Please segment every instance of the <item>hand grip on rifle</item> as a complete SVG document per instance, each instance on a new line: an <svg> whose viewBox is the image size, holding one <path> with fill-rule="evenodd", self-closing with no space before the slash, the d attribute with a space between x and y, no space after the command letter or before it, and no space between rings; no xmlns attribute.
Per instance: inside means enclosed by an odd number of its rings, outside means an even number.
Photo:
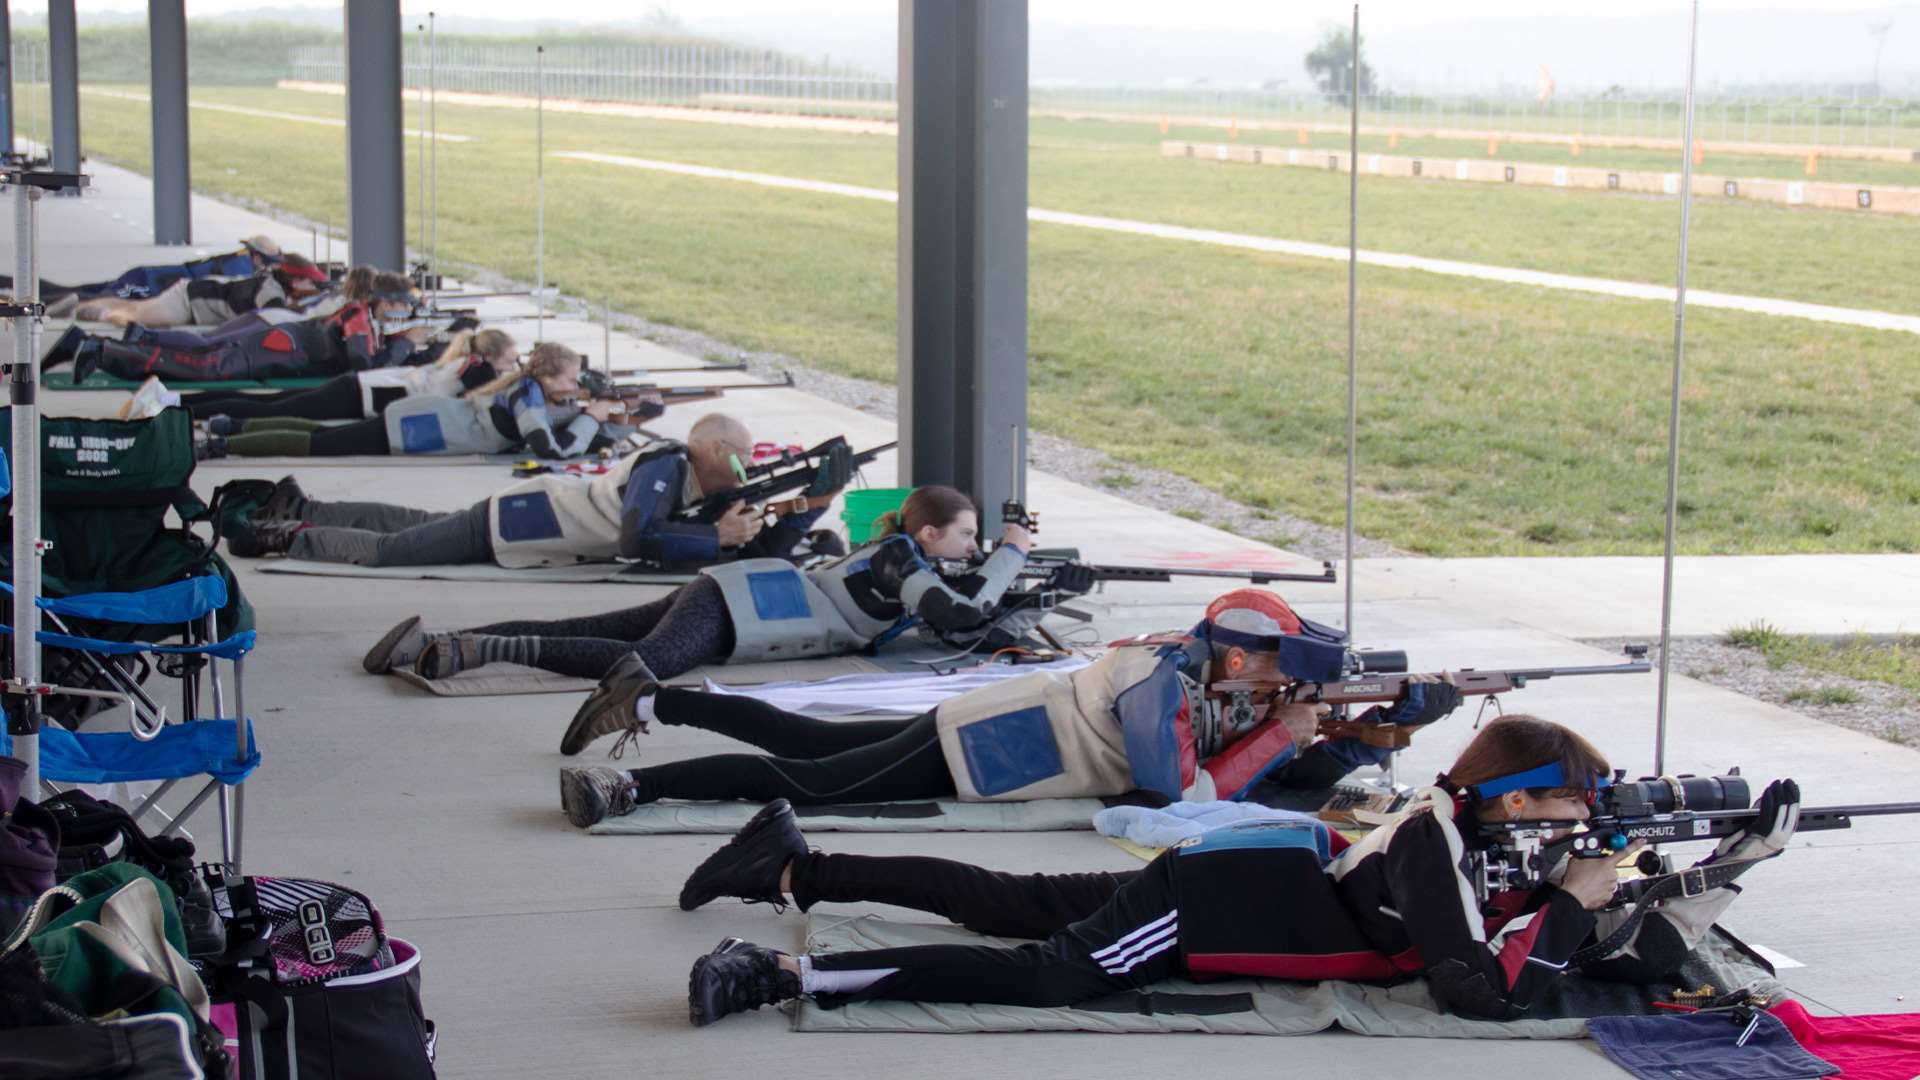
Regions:
<svg viewBox="0 0 1920 1080"><path fill-rule="evenodd" d="M1408 682L1405 695L1399 703L1390 709L1383 710L1382 722L1405 727L1423 726L1437 721L1452 713L1460 704L1462 697L1459 689L1445 675L1437 677L1416 675Z"/></svg>
<svg viewBox="0 0 1920 1080"><path fill-rule="evenodd" d="M852 449L844 441L834 445L821 457L812 480L804 490L803 495L809 499L832 495L846 487L853 477Z"/></svg>
<svg viewBox="0 0 1920 1080"><path fill-rule="evenodd" d="M1800 813L1801 795L1796 782L1791 779L1778 779L1769 784L1756 805L1752 822L1743 830L1722 840L1705 862L1751 861L1779 854L1789 843L1797 828Z"/></svg>
<svg viewBox="0 0 1920 1080"><path fill-rule="evenodd" d="M1082 595L1092 590L1096 580L1095 574L1092 568L1084 563L1066 562L1055 568L1046 580L1046 589L1072 595Z"/></svg>

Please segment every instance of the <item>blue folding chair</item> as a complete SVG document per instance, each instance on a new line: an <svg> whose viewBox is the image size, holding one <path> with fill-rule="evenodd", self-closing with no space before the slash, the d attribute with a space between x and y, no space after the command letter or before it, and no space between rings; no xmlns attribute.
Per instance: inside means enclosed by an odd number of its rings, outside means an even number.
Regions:
<svg viewBox="0 0 1920 1080"><path fill-rule="evenodd" d="M198 677L183 695L189 710L187 718L173 722L128 673L112 663L98 663L97 673L114 688L52 687L50 692L108 699L127 705L130 729L124 732L73 732L57 724L45 724L40 731L39 758L43 785L137 781L159 782L159 786L130 811L137 821L150 814L166 819L161 835L176 833L183 822L210 798L219 796L223 862L237 874L242 854L244 782L261 762L244 704L244 658L255 646L256 632L248 629L224 639L213 640L214 614L228 603L225 581L211 574L135 593L102 593L62 598L39 597L37 604L51 629L39 631L38 642L88 657L137 655L190 656L206 660L213 717L194 717ZM172 645L77 636L68 632L63 617L136 625L176 624L189 629L204 628L204 640ZM160 811L160 800L182 780L205 776L208 782L171 818ZM218 661L230 663L234 708L229 716ZM0 752L11 752L11 738L0 734Z"/></svg>

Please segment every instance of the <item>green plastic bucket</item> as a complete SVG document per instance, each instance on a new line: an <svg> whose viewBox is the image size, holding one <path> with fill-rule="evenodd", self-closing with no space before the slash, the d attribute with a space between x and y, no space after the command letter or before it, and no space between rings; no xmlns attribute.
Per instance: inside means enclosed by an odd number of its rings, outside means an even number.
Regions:
<svg viewBox="0 0 1920 1080"><path fill-rule="evenodd" d="M872 540L880 519L888 513L899 509L913 488L866 488L849 490L845 493L842 519L847 527L849 542L855 546Z"/></svg>

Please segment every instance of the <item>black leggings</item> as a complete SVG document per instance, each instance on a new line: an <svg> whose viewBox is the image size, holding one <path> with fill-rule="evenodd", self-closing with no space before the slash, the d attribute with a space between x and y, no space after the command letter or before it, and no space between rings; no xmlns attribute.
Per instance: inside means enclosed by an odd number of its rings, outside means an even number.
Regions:
<svg viewBox="0 0 1920 1080"><path fill-rule="evenodd" d="M598 680L627 652L637 652L658 678L667 679L729 656L734 646L733 628L719 583L703 574L661 599L644 605L581 618L540 621L509 621L473 628L475 634L540 638L535 666L562 674Z"/></svg>
<svg viewBox="0 0 1920 1080"><path fill-rule="evenodd" d="M897 969L854 995L819 995L820 1004L831 1007L849 1000L883 999L935 1002L965 1002L1047 1007L1077 1004L1133 990L1182 973L1172 852L1121 882L1098 908L1040 941L1009 948L980 945L939 945L813 955L808 960L817 971Z"/></svg>
<svg viewBox="0 0 1920 1080"><path fill-rule="evenodd" d="M314 420L361 420L365 414L360 379L352 373L336 377L312 389L279 391L266 394L244 394L227 391L205 391L182 395L182 402L197 420L221 414L240 420L264 417L292 417ZM376 414L392 401L406 395L403 387L375 387L372 395Z"/></svg>
<svg viewBox="0 0 1920 1080"><path fill-rule="evenodd" d="M897 720L828 721L784 711L750 698L663 687L656 696L653 710L662 723L710 730L769 751L772 756L727 753L632 770L637 800L644 803L662 799L770 801L783 796L798 806L938 798L955 794L956 788L940 746L934 713Z"/></svg>
<svg viewBox="0 0 1920 1080"><path fill-rule="evenodd" d="M870 856L809 852L794 857L790 863L792 900L804 912L820 902L877 902L934 913L979 933L997 936L1043 939L1095 913L1140 872L1055 874L1009 874L951 860L916 856Z"/></svg>

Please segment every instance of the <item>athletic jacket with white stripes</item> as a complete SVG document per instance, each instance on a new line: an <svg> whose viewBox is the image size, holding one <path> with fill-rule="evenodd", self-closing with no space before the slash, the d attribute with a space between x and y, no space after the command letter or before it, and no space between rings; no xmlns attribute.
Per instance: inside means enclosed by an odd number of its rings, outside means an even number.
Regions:
<svg viewBox="0 0 1920 1080"><path fill-rule="evenodd" d="M1536 890L1496 893L1483 911L1464 870L1465 847L1452 809L1440 802L1381 828L1345 849L1335 834L1331 862L1288 830L1247 828L1230 838L1221 829L1166 855L1173 860L1180 940L1185 966L1195 974L1247 974L1301 980L1336 978L1381 982L1423 973L1438 1004L1454 1013L1497 1019L1518 1018L1539 1000L1595 928L1595 917L1571 895L1551 885Z"/></svg>

